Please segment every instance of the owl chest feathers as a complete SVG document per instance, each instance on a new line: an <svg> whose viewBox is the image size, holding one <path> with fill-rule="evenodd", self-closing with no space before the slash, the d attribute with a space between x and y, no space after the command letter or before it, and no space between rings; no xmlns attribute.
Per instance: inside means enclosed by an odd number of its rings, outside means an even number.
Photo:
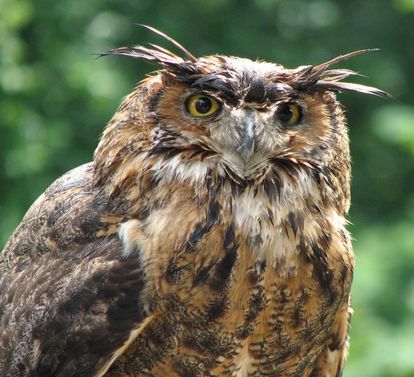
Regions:
<svg viewBox="0 0 414 377"><path fill-rule="evenodd" d="M150 195L140 195L147 198L136 211L145 215L126 221L120 226L118 234L123 243L123 256L134 254L141 260L146 275L147 287L144 301L155 319L144 329L140 338L144 339L155 331L168 328L162 337L168 340L171 354L187 362L189 357L200 358L214 366L209 369L215 376L224 375L247 376L257 367L272 370L274 363L271 354L280 365L291 363L286 346L295 348L311 365L325 341L322 330L331 326L338 307L348 295L352 272L352 259L349 254L345 221L333 207L323 208L323 195L315 182L304 172L297 175L296 184L287 182L278 188L278 195L269 196L263 185L248 187L238 192L225 184L218 188L213 185L206 189L208 167L193 164L192 169L173 169L174 162L157 167L158 186L152 186ZM313 349L301 349L301 341L314 339ZM164 373L172 373L167 362L160 367Z"/></svg>
<svg viewBox="0 0 414 377"><path fill-rule="evenodd" d="M142 340L161 328L172 355L184 363L204 360L206 364L215 365L209 369L213 376L225 375L244 376L250 375L257 368L272 370L276 361L282 368L292 363L287 347L294 348L305 361L295 367L298 375L306 375L305 365L312 365L326 340L323 329L330 328L340 304L347 300L351 277L351 263L341 237L346 222L332 209L323 218L318 211L312 212L306 199L311 194L286 201L277 198L272 204L261 190L247 189L235 196L220 196L203 203L192 190L175 191L177 187L171 187L167 199L153 208L144 219L129 220L121 225L119 235L124 245L124 254L135 253L145 267L148 284L146 299L148 308L156 319L143 330ZM172 373L166 361L158 367L165 373ZM301 348L309 339L313 339L310 348ZM134 349L140 348L140 339Z"/></svg>
<svg viewBox="0 0 414 377"><path fill-rule="evenodd" d="M233 226L238 236L257 260L272 264L288 259L297 254L300 241L303 237L316 242L322 231L331 232L344 232L346 222L343 216L339 215L334 207L324 208L323 195L320 188L309 176L306 172L298 172L295 183L285 178L283 184L277 188L278 194L269 194L270 190L261 185L244 188L237 193L230 184L222 184L219 190L214 185L206 186L210 167L208 162L194 162L187 165L178 158L173 158L167 161L160 161L151 168L153 176L158 182L158 186L151 190L152 201L147 201L142 205L146 210L147 217L140 220L134 219L122 223L119 230L119 235L124 244L124 255L128 255L132 250L142 249L143 243L150 242L148 249L152 250L155 242L165 243L166 253L172 257L175 253L180 254L182 248L193 248L194 239L198 242L215 227L221 227L223 235L227 226ZM210 253L200 247L199 253ZM217 169L219 176L221 171L219 166ZM167 238L172 244L166 244ZM153 260L152 255L147 256Z"/></svg>

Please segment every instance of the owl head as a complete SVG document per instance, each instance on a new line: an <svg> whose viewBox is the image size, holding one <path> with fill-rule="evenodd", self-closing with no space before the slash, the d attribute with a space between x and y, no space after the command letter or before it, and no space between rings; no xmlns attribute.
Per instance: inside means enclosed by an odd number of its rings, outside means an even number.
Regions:
<svg viewBox="0 0 414 377"><path fill-rule="evenodd" d="M128 96L107 128L96 153L101 178L110 176L120 183L133 180L140 174L137 170L150 171L156 182L178 181L205 187L213 181L216 187L228 182L234 192L250 186L261 186L271 196L280 194L284 187L298 185L300 173L317 184L326 183L343 198L342 206L347 209L349 193L349 157L347 131L341 108L334 94L343 90L383 96L388 96L385 92L372 87L342 81L356 73L347 69L331 69L332 65L372 50L358 51L343 55L322 64L288 69L278 64L220 55L196 58L181 45L156 29L149 28L174 44L182 56L155 45L117 48L102 55L123 55L159 64L162 68L141 82L132 94ZM125 158L129 161L128 168L123 164L122 171L116 169Z"/></svg>

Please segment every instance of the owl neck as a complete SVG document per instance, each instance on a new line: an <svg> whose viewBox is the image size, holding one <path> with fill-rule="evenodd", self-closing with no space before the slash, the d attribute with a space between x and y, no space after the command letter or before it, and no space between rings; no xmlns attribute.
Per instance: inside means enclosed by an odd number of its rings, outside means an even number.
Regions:
<svg viewBox="0 0 414 377"><path fill-rule="evenodd" d="M178 226L188 230L179 241L192 243L192 239L203 235L219 224L223 227L233 226L249 248L254 251L260 260L276 261L286 257L298 249L302 239L311 240L323 239L324 230L336 228L339 233L345 229L345 209L340 207L340 196L335 190L335 185L341 184L333 175L313 169L300 169L294 172L281 171L276 175L269 175L256 182L237 183L221 175L220 169L213 170L214 166L204 165L198 162L191 165L180 164L180 159L172 160L167 164L143 153L114 170L103 185L109 198L109 210L133 222L134 227L141 227L140 223L145 224L144 234L159 234L159 238L166 231Z"/></svg>

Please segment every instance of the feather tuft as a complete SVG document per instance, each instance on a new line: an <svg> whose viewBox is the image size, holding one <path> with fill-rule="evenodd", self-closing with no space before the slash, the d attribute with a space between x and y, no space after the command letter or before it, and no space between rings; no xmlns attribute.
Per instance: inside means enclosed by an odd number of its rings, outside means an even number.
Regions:
<svg viewBox="0 0 414 377"><path fill-rule="evenodd" d="M349 59L353 57L372 52L379 51L379 49L364 49L341 55L324 63L314 66L299 67L296 73L296 77L295 81L300 84L300 88L308 88L317 91L339 91L346 90L388 98L392 98L392 96L386 92L376 88L360 84L351 83L341 81L351 76L362 76L358 73L348 69L330 69L331 66Z"/></svg>
<svg viewBox="0 0 414 377"><path fill-rule="evenodd" d="M138 45L134 47L121 47L99 54L99 56L116 55L127 56L162 65L176 80L204 90L210 90L218 92L227 99L235 103L247 93L249 93L251 83L256 79L256 71L251 71L244 65L239 63L242 59L217 55L205 58L198 59L179 43L164 33L150 26L140 25L159 35L175 46L184 55L181 56L163 47L151 43L147 47ZM330 68L334 65L363 54L378 51L378 49L364 49L341 55L321 64L315 65L301 66L295 69L288 69L275 64L274 71L269 71L264 79L266 84L262 98L259 102L273 101L285 92L300 91L310 92L325 91L337 92L342 91L351 91L388 98L393 97L384 91L370 86L342 81L352 76L362 76L352 70L343 68L335 69ZM252 65L263 64L257 62Z"/></svg>

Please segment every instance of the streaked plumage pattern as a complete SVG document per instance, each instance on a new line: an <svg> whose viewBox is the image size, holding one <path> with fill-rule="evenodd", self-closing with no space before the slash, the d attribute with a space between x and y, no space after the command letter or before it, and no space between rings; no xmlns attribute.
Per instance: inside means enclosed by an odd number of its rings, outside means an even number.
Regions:
<svg viewBox="0 0 414 377"><path fill-rule="evenodd" d="M331 69L332 65L365 51L354 52L319 65L287 69L280 65L218 55L199 59L166 36L182 52L183 58L159 46L120 48L106 54L130 56L162 65L163 69L143 80L122 104L104 132L92 162L72 170L58 180L34 203L0 255L0 376L129 376L294 376L339 377L346 357L350 291L353 267L353 254L345 219L349 206L350 165L347 130L342 110L335 97L336 91L347 90L382 96L387 94L375 88L341 81L354 73L345 69ZM193 116L186 105L194 95L204 96L195 111L209 110L211 102L219 106L211 116ZM298 111L296 124L290 124L294 111Z"/></svg>

